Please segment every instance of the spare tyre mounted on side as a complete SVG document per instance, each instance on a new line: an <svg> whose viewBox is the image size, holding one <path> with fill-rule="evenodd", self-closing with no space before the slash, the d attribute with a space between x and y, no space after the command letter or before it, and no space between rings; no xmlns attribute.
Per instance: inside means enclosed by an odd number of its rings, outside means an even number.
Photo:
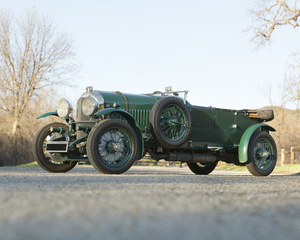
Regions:
<svg viewBox="0 0 300 240"><path fill-rule="evenodd" d="M173 97L167 97L161 99L156 102L152 108L150 115L150 125L152 133L156 139L160 144L163 148L172 149L176 148L184 144L189 136L191 124L191 119L189 111L183 101L177 98Z"/></svg>

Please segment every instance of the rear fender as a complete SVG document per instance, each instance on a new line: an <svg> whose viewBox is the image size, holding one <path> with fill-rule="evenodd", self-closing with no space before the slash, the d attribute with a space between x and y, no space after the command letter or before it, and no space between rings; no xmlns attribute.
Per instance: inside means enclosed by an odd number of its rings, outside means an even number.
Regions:
<svg viewBox="0 0 300 240"><path fill-rule="evenodd" d="M120 109L110 108L106 108L95 113L95 115L99 116L108 114L113 113L117 113L119 114L127 120L128 124L132 127L136 134L138 139L139 144L139 152L137 156L137 160L141 159L143 157L143 153L144 145L142 133L139 126L136 122L133 116L124 110Z"/></svg>
<svg viewBox="0 0 300 240"><path fill-rule="evenodd" d="M248 150L249 142L251 138L253 133L258 129L261 128L264 130L272 131L276 131L274 128L266 124L256 124L247 128L242 137L238 146L238 150L239 162L242 163L246 163L248 160Z"/></svg>

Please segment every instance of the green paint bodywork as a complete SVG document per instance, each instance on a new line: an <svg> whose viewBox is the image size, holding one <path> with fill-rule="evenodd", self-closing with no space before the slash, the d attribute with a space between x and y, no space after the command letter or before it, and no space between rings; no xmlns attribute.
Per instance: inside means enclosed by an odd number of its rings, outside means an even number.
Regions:
<svg viewBox="0 0 300 240"><path fill-rule="evenodd" d="M47 117L51 115L56 116L58 116L57 112L49 112L45 113L37 117L37 119L43 118Z"/></svg>
<svg viewBox="0 0 300 240"><path fill-rule="evenodd" d="M140 129L144 131L146 127L148 132L150 129L149 124L149 120L150 112L153 106L159 99L164 98L161 96L143 95L127 94L127 93L123 95L125 95L128 101L128 113L134 118ZM127 114L127 108L126 99L121 94L113 92L107 92L97 91L97 93L102 95L104 99L103 109L104 108L109 108L113 107L113 104L116 103L120 104L120 108L117 110L124 110Z"/></svg>
<svg viewBox="0 0 300 240"><path fill-rule="evenodd" d="M239 156L239 161L242 163L246 163L248 160L248 148L250 139L254 132L260 128L262 128L271 131L276 131L274 128L266 124L256 124L254 125L253 125L248 128L247 129L242 136L242 137L238 146L239 146L238 154Z"/></svg>
<svg viewBox="0 0 300 240"><path fill-rule="evenodd" d="M186 101L186 105L191 117L191 127L189 136L185 143L181 146L173 150L167 149L162 149L162 154L167 154L171 152L184 153L198 153L209 154L217 151L221 154L225 153L238 158L239 163L247 163L248 159L248 148L249 142L253 133L258 130L269 131L275 131L275 129L264 123L267 120L256 117L250 116L249 110L234 110L209 107L195 106ZM138 138L139 148L139 152L137 160L142 158L146 152L153 152L155 155L161 147L152 135L149 119L152 108L155 103L166 96L161 96L146 94L125 94L118 92L113 92L97 91L95 90L91 92L85 92L77 102L77 122L73 122L69 129L69 137L71 133L76 135L76 140L69 144L70 148L78 148L79 143L84 144L89 133L86 129L91 129L103 119L110 118L117 118L127 121L134 130ZM98 104L98 111L91 117L83 115L82 106L83 99L90 96L97 100ZM40 115L38 118L46 117L51 115L58 116L56 112L50 112ZM72 161L70 155L68 160ZM79 158L74 157L74 161Z"/></svg>

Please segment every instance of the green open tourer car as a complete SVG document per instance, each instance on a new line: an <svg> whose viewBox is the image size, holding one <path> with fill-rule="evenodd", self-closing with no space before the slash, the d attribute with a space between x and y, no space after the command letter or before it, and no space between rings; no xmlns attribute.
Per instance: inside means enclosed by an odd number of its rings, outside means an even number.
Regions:
<svg viewBox="0 0 300 240"><path fill-rule="evenodd" d="M219 160L241 166L246 166L251 173L256 176L267 176L273 171L277 160L277 152L276 145L269 131L275 131L274 128L265 123L275 118L272 110L233 110L191 105L186 99L188 91L173 91L169 88L164 92L155 92L151 94L128 94L120 92L110 92L94 90L89 86L77 102L76 119L70 116L73 110L68 100L62 99L58 102L57 111L45 113L38 117L56 116L63 119L65 123L59 122L50 123L39 130L36 135L33 142L33 152L35 159L41 167L50 172L66 172L70 170L79 162L88 161L100 172L110 174L120 174L126 171L138 160L144 157L147 153L155 160L177 161L186 162L192 172L196 174L205 175L213 172ZM183 98L178 97L179 93L185 94Z"/></svg>

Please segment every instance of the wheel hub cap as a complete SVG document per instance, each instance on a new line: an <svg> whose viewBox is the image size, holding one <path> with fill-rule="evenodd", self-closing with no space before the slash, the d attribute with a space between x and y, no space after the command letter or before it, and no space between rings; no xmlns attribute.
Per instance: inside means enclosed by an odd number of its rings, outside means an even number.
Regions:
<svg viewBox="0 0 300 240"><path fill-rule="evenodd" d="M119 143L113 143L112 145L115 152L117 152L121 150L121 144Z"/></svg>
<svg viewBox="0 0 300 240"><path fill-rule="evenodd" d="M262 157L266 158L271 154L267 151L264 151L262 155Z"/></svg>

